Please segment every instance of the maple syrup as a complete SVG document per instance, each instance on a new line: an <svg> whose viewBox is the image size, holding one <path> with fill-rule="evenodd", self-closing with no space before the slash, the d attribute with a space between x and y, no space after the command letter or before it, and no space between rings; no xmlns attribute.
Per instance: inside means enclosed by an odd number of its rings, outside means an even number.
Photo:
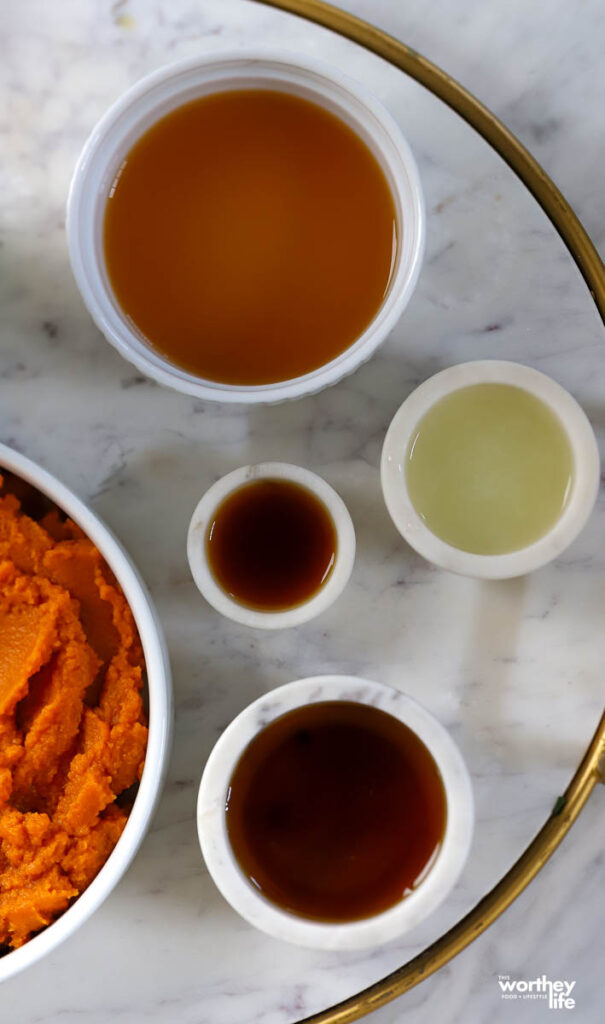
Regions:
<svg viewBox="0 0 605 1024"><path fill-rule="evenodd" d="M431 753L415 733L396 718L369 705L345 701L325 701L298 708L274 720L253 738L234 769L226 797L226 822L231 847L244 874L266 898L297 915L321 921L344 922L375 915L397 903L425 877L440 851L446 824L446 800L443 781Z"/></svg>

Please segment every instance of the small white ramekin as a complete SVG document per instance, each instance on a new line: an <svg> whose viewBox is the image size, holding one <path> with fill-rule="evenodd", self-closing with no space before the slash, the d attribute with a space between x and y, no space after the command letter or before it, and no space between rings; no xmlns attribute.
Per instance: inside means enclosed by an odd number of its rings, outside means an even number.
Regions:
<svg viewBox="0 0 605 1024"><path fill-rule="evenodd" d="M124 830L113 851L92 882L64 913L21 947L0 958L0 983L18 973L52 951L90 917L116 886L130 865L148 828L159 799L170 753L173 721L171 676L167 649L161 624L146 587L133 562L109 529L90 508L52 475L19 453L0 443L0 469L10 470L45 495L68 515L85 533L96 546L116 577L133 612L145 655L149 714L149 734L144 768L138 791Z"/></svg>
<svg viewBox="0 0 605 1024"><path fill-rule="evenodd" d="M249 923L276 938L306 947L335 950L368 948L383 944L402 935L418 924L444 900L455 884L465 863L472 839L474 815L471 783L464 761L449 734L431 714L409 697L390 687L358 677L327 675L299 680L277 688L245 708L225 730L210 754L201 780L197 809L198 834L203 855L212 878L227 901ZM228 786L238 760L253 738L273 720L296 708L323 701L347 701L369 705L389 713L409 727L424 743L435 760L444 784L447 808L446 830L440 850L427 874L412 892L388 910L364 919L346 923L327 923L310 920L281 909L262 895L250 882L236 862L228 837L225 809Z"/></svg>
<svg viewBox="0 0 605 1024"><path fill-rule="evenodd" d="M580 533L590 515L597 497L600 478L600 458L594 432L583 410L572 396L555 381L530 367L506 361L482 360L457 365L441 371L420 385L402 404L389 426L382 450L381 475L384 498L393 522L406 541L420 554L435 565L459 574L477 578L502 579L520 576L542 567L562 553ZM542 401L556 415L568 437L573 456L573 475L571 493L561 516L547 533L532 544L514 552L498 555L483 555L467 552L451 546L429 530L413 506L407 490L405 469L408 447L420 420L433 405L448 394L465 387L486 383L508 384L523 389Z"/></svg>
<svg viewBox="0 0 605 1024"><path fill-rule="evenodd" d="M281 51L241 51L192 58L163 67L136 83L101 118L83 148L73 176L67 206L67 236L72 269L84 301L95 323L113 346L139 370L160 383L197 397L224 402L267 403L300 397L333 384L369 358L396 323L412 295L418 277L424 250L425 226L424 203L417 168L410 149L394 119L370 92L328 65ZM137 139L156 121L184 103L213 92L248 88L270 88L294 94L315 102L344 120L366 143L383 169L396 206L399 240L391 279L386 297L371 324L353 344L332 361L308 374L276 384L253 386L234 386L203 379L171 363L152 347L120 307L112 291L103 256L103 219L108 193L123 160Z"/></svg>
<svg viewBox="0 0 605 1024"><path fill-rule="evenodd" d="M196 507L188 529L187 551L190 568L198 589L210 604L223 615L241 624L262 629L276 629L296 626L308 621L325 611L340 595L348 582L354 565L356 545L354 527L347 507L333 488L318 475L302 467L285 463L273 462L242 467L224 476L208 489ZM316 594L308 600L285 611L271 612L251 609L235 601L217 582L208 564L206 549L207 532L217 508L226 497L245 484L263 479L278 479L291 481L304 487L315 495L325 506L333 521L336 533L337 545L335 561L329 577Z"/></svg>

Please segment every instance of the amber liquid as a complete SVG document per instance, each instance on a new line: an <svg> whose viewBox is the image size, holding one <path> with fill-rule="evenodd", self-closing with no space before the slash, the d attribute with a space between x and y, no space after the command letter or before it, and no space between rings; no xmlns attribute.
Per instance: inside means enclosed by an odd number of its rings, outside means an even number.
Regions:
<svg viewBox="0 0 605 1024"><path fill-rule="evenodd" d="M306 488L287 480L260 480L242 486L226 498L217 509L207 531L206 551L210 568L217 582L235 600L251 608L264 611L282 611L300 604L314 596L330 576L337 554L337 537L332 517L322 502Z"/></svg>
<svg viewBox="0 0 605 1024"><path fill-rule="evenodd" d="M322 921L347 921L366 917L388 909L414 888L431 867L440 849L446 825L446 800L442 779L430 752L413 732L392 716L370 706L348 702L322 702L294 710L275 720L254 738L236 765L227 793L226 816L230 844L243 872L268 899L298 915Z"/></svg>
<svg viewBox="0 0 605 1024"><path fill-rule="evenodd" d="M104 236L106 268L118 303L151 345L172 362L201 377L237 385L269 384L303 375L334 359L356 340L378 312L388 287L396 241L396 214L389 186L376 159L362 140L338 118L309 101L277 91L237 90L214 94L179 107L152 126L130 150L111 187L105 211Z"/></svg>

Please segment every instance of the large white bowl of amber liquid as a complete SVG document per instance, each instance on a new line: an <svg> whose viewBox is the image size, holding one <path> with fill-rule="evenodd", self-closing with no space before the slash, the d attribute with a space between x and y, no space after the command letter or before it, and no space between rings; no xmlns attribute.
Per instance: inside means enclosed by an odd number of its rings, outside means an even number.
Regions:
<svg viewBox="0 0 605 1024"><path fill-rule="evenodd" d="M395 526L410 545L426 559L443 568L470 577L499 579L520 576L543 566L562 553L578 536L593 508L599 488L600 460L593 429L577 401L556 382L534 369L512 362L485 360L452 366L427 380L408 397L393 418L383 445L381 472L384 497Z"/></svg>
<svg viewBox="0 0 605 1024"><path fill-rule="evenodd" d="M141 371L161 383L201 399L238 403L275 402L313 393L345 376L368 359L394 326L414 291L424 251L424 202L415 160L393 117L366 89L327 65L281 51L260 51L201 55L159 69L132 87L101 119L85 145L73 177L68 204L67 235L74 276L91 315L109 342Z"/></svg>

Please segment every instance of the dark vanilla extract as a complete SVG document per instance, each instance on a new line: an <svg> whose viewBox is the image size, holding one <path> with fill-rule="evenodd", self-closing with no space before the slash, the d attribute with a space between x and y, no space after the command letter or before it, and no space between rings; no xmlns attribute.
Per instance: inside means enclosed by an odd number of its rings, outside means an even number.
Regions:
<svg viewBox="0 0 605 1024"><path fill-rule="evenodd" d="M364 918L388 909L411 891L428 872L440 849L446 825L446 801L443 781L432 755L417 735L395 717L368 705L344 701L329 701L298 708L274 720L253 739L236 765L226 797L226 819L230 843L242 871L265 897L294 914L321 921L342 922Z"/></svg>
<svg viewBox="0 0 605 1024"><path fill-rule="evenodd" d="M331 516L324 504L308 489L289 480L267 479L245 484L227 497L218 507L207 532L206 548L209 565L217 582L233 599L250 608L263 611L283 611L301 604L315 595L330 576L337 553L336 530Z"/></svg>

